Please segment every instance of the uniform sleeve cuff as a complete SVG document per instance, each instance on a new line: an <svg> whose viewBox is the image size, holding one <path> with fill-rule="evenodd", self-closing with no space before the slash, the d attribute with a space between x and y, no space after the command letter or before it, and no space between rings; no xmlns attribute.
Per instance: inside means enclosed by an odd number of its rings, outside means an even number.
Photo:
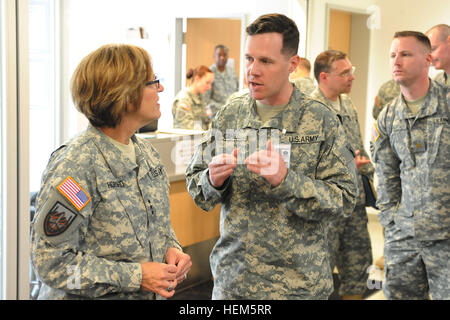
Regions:
<svg viewBox="0 0 450 320"><path fill-rule="evenodd" d="M220 188L215 188L211 183L209 179L209 169L204 171L203 170L202 176L200 180L201 182L201 186L205 199L216 198L220 198L226 191L230 183L230 178L228 178Z"/></svg>
<svg viewBox="0 0 450 320"><path fill-rule="evenodd" d="M121 287L124 292L134 292L139 291L141 286L142 280L142 268L140 264L138 263L122 263L126 265L124 269L124 276L121 280Z"/></svg>
<svg viewBox="0 0 450 320"><path fill-rule="evenodd" d="M295 197L300 198L309 198L314 194L310 191L315 189L313 185L308 181L304 181L301 177L291 170L288 170L288 172L281 184L276 187L272 189L272 196L277 199L282 200L293 196L293 189L295 194ZM295 186L304 186L301 188L295 187Z"/></svg>

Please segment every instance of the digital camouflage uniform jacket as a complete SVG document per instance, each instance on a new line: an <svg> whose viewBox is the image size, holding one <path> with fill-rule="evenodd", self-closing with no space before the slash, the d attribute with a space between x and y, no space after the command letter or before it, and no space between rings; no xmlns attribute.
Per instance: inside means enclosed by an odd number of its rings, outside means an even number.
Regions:
<svg viewBox="0 0 450 320"><path fill-rule="evenodd" d="M53 153L42 179L42 186L37 199L37 213L32 224L31 258L36 272L43 283L39 296L40 299L69 299L92 298L119 299L155 299L155 293L140 291L142 273L140 263L149 261L164 262L165 254L169 246L181 249L170 223L169 196L169 184L166 172L155 149L146 141L136 137L132 137L136 152L136 165L125 156L96 128L89 126L87 130L63 145ZM69 177L82 188L81 198L85 205L80 209L58 187Z"/></svg>
<svg viewBox="0 0 450 320"><path fill-rule="evenodd" d="M437 74L434 79L435 81L439 82L444 85L447 85L448 80L448 76L445 72L441 72Z"/></svg>
<svg viewBox="0 0 450 320"><path fill-rule="evenodd" d="M356 183L356 171L353 156L346 142L345 134L336 116L321 103L310 99L295 88L286 109L263 124L256 112L256 103L249 93L236 94L217 114L210 129L197 147L186 173L188 191L198 206L208 212L221 202L220 238L213 249L210 259L214 280L213 299L327 299L334 287L328 259L326 239L323 222L331 216L342 213L344 207L354 208L357 190ZM266 149L268 138L275 144L277 135L281 144L290 146L289 169L286 177L278 187L272 187L264 178L249 171L243 162L250 153L249 146L256 146L258 137L261 149ZM209 181L208 164L213 156L225 151L215 149L223 142L230 153L236 145L239 149L238 164L231 176L220 190L212 187Z"/></svg>
<svg viewBox="0 0 450 320"><path fill-rule="evenodd" d="M227 65L224 72L220 72L220 71L215 64L210 67L214 74L214 80L211 89L205 93L205 99L210 105L212 113L215 113L224 105L228 97L233 93L239 91L239 82L236 75L235 71L233 67Z"/></svg>
<svg viewBox="0 0 450 320"><path fill-rule="evenodd" d="M360 129L357 113L352 101L349 96L343 94L339 95L341 110L335 110L320 90L321 89L317 88L311 95L311 97L320 101L329 107L332 111L336 113L340 119L347 137L347 142L349 143L353 150L360 150L360 155L370 159L369 155L365 150L362 139ZM358 179L359 195L357 201L356 206L365 206L365 196L362 178L361 175L364 175L373 180L374 171L374 167L372 163L368 163L361 167L358 173ZM366 215L363 219L367 220Z"/></svg>
<svg viewBox="0 0 450 320"><path fill-rule="evenodd" d="M375 99L372 111L372 117L376 120L379 114L384 107L395 98L400 94L400 89L398 84L392 79L383 84L380 88Z"/></svg>
<svg viewBox="0 0 450 320"><path fill-rule="evenodd" d="M203 130L207 130L209 126L210 121L206 113L206 103L202 95L198 95L191 92L189 88L185 88L178 93L175 97L172 108L173 120L173 126L174 128ZM200 122L201 127L197 128L195 122Z"/></svg>
<svg viewBox="0 0 450 320"><path fill-rule="evenodd" d="M401 95L397 98L381 112L373 129L374 153L373 157L379 182L377 189L378 198L377 203L381 211L379 218L382 225L386 226L393 221L406 234L414 237L418 240L435 240L448 239L450 235L450 143L449 110L450 91L448 87L434 81L430 81L430 88L425 103L416 116L410 111Z"/></svg>
<svg viewBox="0 0 450 320"><path fill-rule="evenodd" d="M314 85L314 81L309 77L299 77L292 80L291 81L300 91L307 95L311 94L315 89L317 87Z"/></svg>

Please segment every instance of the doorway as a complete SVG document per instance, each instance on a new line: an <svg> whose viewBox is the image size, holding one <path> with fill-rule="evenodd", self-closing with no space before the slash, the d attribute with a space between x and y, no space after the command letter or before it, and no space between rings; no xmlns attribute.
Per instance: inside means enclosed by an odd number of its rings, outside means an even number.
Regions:
<svg viewBox="0 0 450 320"><path fill-rule="evenodd" d="M367 20L370 15L353 9L344 8L332 6L327 6L327 13L328 28L327 33L327 49L339 50L345 52L348 56L350 61L356 68L355 78L350 96L357 111L363 142L366 142L367 112L372 106L367 104L368 73L370 42L370 31L367 27Z"/></svg>
<svg viewBox="0 0 450 320"><path fill-rule="evenodd" d="M237 75L240 75L241 23L241 19L199 18L187 18L187 28L185 36L186 50L186 72L191 68L193 69L200 65L211 66L214 62L214 49L217 44L222 44L229 48L229 56L228 63L233 64Z"/></svg>
<svg viewBox="0 0 450 320"><path fill-rule="evenodd" d="M194 68L200 65L205 65L209 67L214 63L214 49L216 45L222 44L228 47L229 53L228 64L233 65L241 87L242 87L243 72L241 67L243 62L243 41L244 35L245 17L228 17L223 18L177 18L175 27L176 31L175 52L175 96L186 84L186 80L185 75L190 68Z"/></svg>

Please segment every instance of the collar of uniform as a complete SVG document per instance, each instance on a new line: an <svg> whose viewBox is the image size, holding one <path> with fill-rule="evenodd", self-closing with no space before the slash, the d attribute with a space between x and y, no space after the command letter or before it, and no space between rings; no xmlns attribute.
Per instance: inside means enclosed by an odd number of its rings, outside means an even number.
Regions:
<svg viewBox="0 0 450 320"><path fill-rule="evenodd" d="M231 73L231 71L234 69L231 66L227 65L225 67L224 71L222 72L219 70L216 64L213 64L210 68L210 69L215 75L216 76L218 75L224 77Z"/></svg>
<svg viewBox="0 0 450 320"><path fill-rule="evenodd" d="M438 97L437 88L433 80L429 79L430 81L430 85L425 102L418 112L417 115L413 114L407 105L402 94L401 95L399 113L400 118L405 119L409 119L416 118L422 118L433 115L437 112L438 103L438 99L433 99L433 97Z"/></svg>
<svg viewBox="0 0 450 320"><path fill-rule="evenodd" d="M135 134L131 138L135 144L136 148L136 161L139 168L138 175L139 179L147 174L150 170L155 168L161 166L160 160L155 156L155 153L150 151L148 145L143 141L137 138Z"/></svg>
<svg viewBox="0 0 450 320"><path fill-rule="evenodd" d="M256 111L256 102L257 101L252 98L250 93L248 93L246 100L242 102L242 106L249 106L247 107L241 107L240 109L240 113L237 119L239 124L239 119L243 119L240 126L238 127L245 128L251 128L256 129L260 128L261 124L261 121L260 121Z"/></svg>
<svg viewBox="0 0 450 320"><path fill-rule="evenodd" d="M186 87L187 93L194 102L197 105L201 103L202 101L202 99L201 94L195 94L188 88L187 89Z"/></svg>
<svg viewBox="0 0 450 320"><path fill-rule="evenodd" d="M301 118L301 109L303 109L305 104L304 105L306 95L301 92L295 85L290 99L288 105L285 110L280 113L281 118L281 127L278 128L281 130L286 130L286 132L296 132Z"/></svg>
<svg viewBox="0 0 450 320"><path fill-rule="evenodd" d="M242 128L252 128L256 129L263 128L275 128L281 130L286 130L286 132L295 132L299 122L291 120L299 117L299 109L303 106L302 101L305 97L295 85L293 92L286 108L279 114L273 118L269 120L263 126L259 117L256 112L256 102L249 93L248 103L243 103L243 105L249 105L250 107L246 109L245 120L241 123L243 123Z"/></svg>
<svg viewBox="0 0 450 320"><path fill-rule="evenodd" d="M340 108L342 109L338 110L334 109L332 105L330 104L330 100L328 100L318 86L313 92L311 95L314 98L318 100L324 104L332 111L336 114L340 116L349 116L348 112L347 112L345 100L349 99L349 97L343 94L339 95Z"/></svg>
<svg viewBox="0 0 450 320"><path fill-rule="evenodd" d="M224 77L225 73L226 75L227 70L226 66L224 72L221 72L216 65L217 64L213 64L210 68L210 69L214 74L216 79L216 77Z"/></svg>
<svg viewBox="0 0 450 320"><path fill-rule="evenodd" d="M136 168L137 164L133 163L128 157L122 156L122 154L107 138L103 132L89 124L88 131L93 138L98 149L99 149L114 175L117 178L125 175ZM137 163L141 153L139 150L136 154ZM132 140L135 141L135 138L133 134Z"/></svg>
<svg viewBox="0 0 450 320"><path fill-rule="evenodd" d="M337 113L346 116L350 117L350 111L346 108L352 106L351 102L351 98L346 94L342 94L339 96L340 102L341 111Z"/></svg>

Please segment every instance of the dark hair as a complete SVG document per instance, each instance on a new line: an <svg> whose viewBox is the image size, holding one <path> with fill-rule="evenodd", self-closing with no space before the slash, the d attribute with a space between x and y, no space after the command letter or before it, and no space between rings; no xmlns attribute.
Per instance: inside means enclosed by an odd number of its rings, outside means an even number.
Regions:
<svg viewBox="0 0 450 320"><path fill-rule="evenodd" d="M200 65L194 69L189 69L186 75L187 80L188 79L193 79L190 81L192 81L197 77L202 77L207 73L212 73L212 72L208 67L204 65Z"/></svg>
<svg viewBox="0 0 450 320"><path fill-rule="evenodd" d="M249 36L260 34L275 32L281 34L283 38L283 45L281 51L284 54L292 56L297 54L298 50L299 40L299 32L295 22L286 16L281 14L267 14L259 17L251 24L246 28L246 31Z"/></svg>
<svg viewBox="0 0 450 320"><path fill-rule="evenodd" d="M413 37L421 43L423 44L427 51L427 52L431 52L431 44L429 38L424 34L420 32L414 31L400 31L395 33L393 38L409 37Z"/></svg>
<svg viewBox="0 0 450 320"><path fill-rule="evenodd" d="M320 80L320 74L321 72L325 72L327 73L331 71L331 69L333 62L344 59L347 57L346 53L340 51L334 50L328 50L319 54L316 58L314 64L314 76L319 84Z"/></svg>
<svg viewBox="0 0 450 320"><path fill-rule="evenodd" d="M215 46L214 52L215 52L219 49L223 49L227 54L229 51L229 50L226 46L222 44L219 44Z"/></svg>

